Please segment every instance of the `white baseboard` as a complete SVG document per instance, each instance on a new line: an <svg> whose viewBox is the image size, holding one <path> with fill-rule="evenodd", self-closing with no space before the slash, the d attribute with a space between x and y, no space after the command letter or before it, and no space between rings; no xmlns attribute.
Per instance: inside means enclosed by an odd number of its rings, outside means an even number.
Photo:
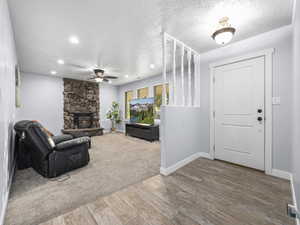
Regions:
<svg viewBox="0 0 300 225"><path fill-rule="evenodd" d="M269 175L276 177L288 180L290 180L291 176L291 173L286 171L276 169L272 169L271 174Z"/></svg>
<svg viewBox="0 0 300 225"><path fill-rule="evenodd" d="M109 130L103 130L103 134L107 134L112 132Z"/></svg>
<svg viewBox="0 0 300 225"><path fill-rule="evenodd" d="M213 158L209 153L203 152L199 152L200 157L205 158L212 160L213 160Z"/></svg>
<svg viewBox="0 0 300 225"><path fill-rule="evenodd" d="M104 134L108 134L113 133L112 131L108 130L104 130L103 132ZM117 130L119 129L115 130L115 132L124 133L126 132L123 130Z"/></svg>
<svg viewBox="0 0 300 225"><path fill-rule="evenodd" d="M199 157L206 158L211 160L213 159L209 153L202 152L198 152L178 162L172 166L165 168L161 167L160 169L160 173L163 175L167 176L179 169L183 167L196 159L201 158Z"/></svg>
<svg viewBox="0 0 300 225"><path fill-rule="evenodd" d="M298 208L296 196L294 186L294 181L293 176L291 173L290 175L291 190L292 194L293 204L296 208L298 211ZM296 219L296 225L300 225L300 220L296 218L295 221Z"/></svg>
<svg viewBox="0 0 300 225"><path fill-rule="evenodd" d="M4 223L5 215L8 203L8 200L9 192L6 192L4 198L4 202L2 210L0 216L0 224L3 225L4 225Z"/></svg>
<svg viewBox="0 0 300 225"><path fill-rule="evenodd" d="M161 167L160 169L160 173L163 175L167 176L174 172L180 168L181 168L198 158L201 157L200 153L196 153L178 162L172 166L171 166L167 168L165 168Z"/></svg>
<svg viewBox="0 0 300 225"><path fill-rule="evenodd" d="M11 173L12 173L12 174L9 180L8 189L5 194L4 198L4 202L3 206L0 216L0 225L4 225L4 221L7 207L8 206L8 202L12 183L14 174L16 169L16 162L14 162L15 165L14 166Z"/></svg>

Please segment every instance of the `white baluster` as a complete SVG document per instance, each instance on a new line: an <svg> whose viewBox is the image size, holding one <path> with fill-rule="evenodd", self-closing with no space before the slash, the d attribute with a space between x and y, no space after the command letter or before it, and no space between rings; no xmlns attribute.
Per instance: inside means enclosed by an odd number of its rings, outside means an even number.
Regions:
<svg viewBox="0 0 300 225"><path fill-rule="evenodd" d="M197 69L198 73L197 71L198 77L198 86L199 84L198 89L198 102L197 104L200 108L201 104L201 69L200 71L201 67L201 57L199 54L198 56L197 59L198 57L197 63L198 67L197 65L198 71Z"/></svg>
<svg viewBox="0 0 300 225"><path fill-rule="evenodd" d="M166 67L166 56L167 42L166 35L164 32L163 37L163 94L162 98L163 98L162 104L165 105L169 104L167 102L167 95L166 84L167 80L166 75L167 68Z"/></svg>
<svg viewBox="0 0 300 225"><path fill-rule="evenodd" d="M191 48L188 52L187 59L188 57L188 106L192 106L192 95L191 80Z"/></svg>
<svg viewBox="0 0 300 225"><path fill-rule="evenodd" d="M182 91L181 89L182 93L182 106L186 105L185 104L185 97L184 82L184 52L185 54L184 48L184 44L182 44L181 49L181 87Z"/></svg>
<svg viewBox="0 0 300 225"><path fill-rule="evenodd" d="M194 83L195 81L194 90L194 100L193 105L199 107L200 105L200 56L198 55L194 55Z"/></svg>
<svg viewBox="0 0 300 225"><path fill-rule="evenodd" d="M177 93L176 78L176 40L173 40L173 90L172 88L173 94L173 105L176 105L177 103Z"/></svg>

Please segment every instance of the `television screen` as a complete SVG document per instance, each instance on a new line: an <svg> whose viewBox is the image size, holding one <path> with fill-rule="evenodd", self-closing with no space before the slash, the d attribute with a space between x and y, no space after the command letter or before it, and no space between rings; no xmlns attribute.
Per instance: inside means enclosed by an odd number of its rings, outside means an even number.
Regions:
<svg viewBox="0 0 300 225"><path fill-rule="evenodd" d="M142 99L135 99L131 101L130 102L130 122L135 123L151 125L154 124L154 98L144 98Z"/></svg>

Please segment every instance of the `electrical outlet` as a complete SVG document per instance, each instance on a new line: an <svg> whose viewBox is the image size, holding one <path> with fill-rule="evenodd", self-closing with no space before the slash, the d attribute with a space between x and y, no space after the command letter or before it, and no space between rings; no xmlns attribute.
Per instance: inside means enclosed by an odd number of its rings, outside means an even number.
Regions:
<svg viewBox="0 0 300 225"><path fill-rule="evenodd" d="M288 204L287 205L287 215L293 218L298 218L298 219L300 218L300 214L296 207L294 205Z"/></svg>

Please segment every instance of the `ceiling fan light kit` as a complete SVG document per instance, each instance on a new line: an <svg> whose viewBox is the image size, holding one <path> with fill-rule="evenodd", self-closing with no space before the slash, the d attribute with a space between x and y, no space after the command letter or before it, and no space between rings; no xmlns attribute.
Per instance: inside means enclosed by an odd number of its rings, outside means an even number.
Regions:
<svg viewBox="0 0 300 225"><path fill-rule="evenodd" d="M220 24L220 28L215 31L212 35L212 37L216 42L217 44L224 45L230 42L232 39L235 33L236 29L231 26L228 22L229 18L227 17L223 17L225 18L220 19L219 24Z"/></svg>
<svg viewBox="0 0 300 225"><path fill-rule="evenodd" d="M104 81L103 80L103 79L99 77L95 77L97 78L94 78L95 82L99 83Z"/></svg>
<svg viewBox="0 0 300 225"><path fill-rule="evenodd" d="M118 79L118 77L116 76L109 75L105 75L105 71L103 69L97 68L93 70L94 74L91 76L94 76L88 79L98 83L104 82L108 82L110 84L112 83L111 79Z"/></svg>

